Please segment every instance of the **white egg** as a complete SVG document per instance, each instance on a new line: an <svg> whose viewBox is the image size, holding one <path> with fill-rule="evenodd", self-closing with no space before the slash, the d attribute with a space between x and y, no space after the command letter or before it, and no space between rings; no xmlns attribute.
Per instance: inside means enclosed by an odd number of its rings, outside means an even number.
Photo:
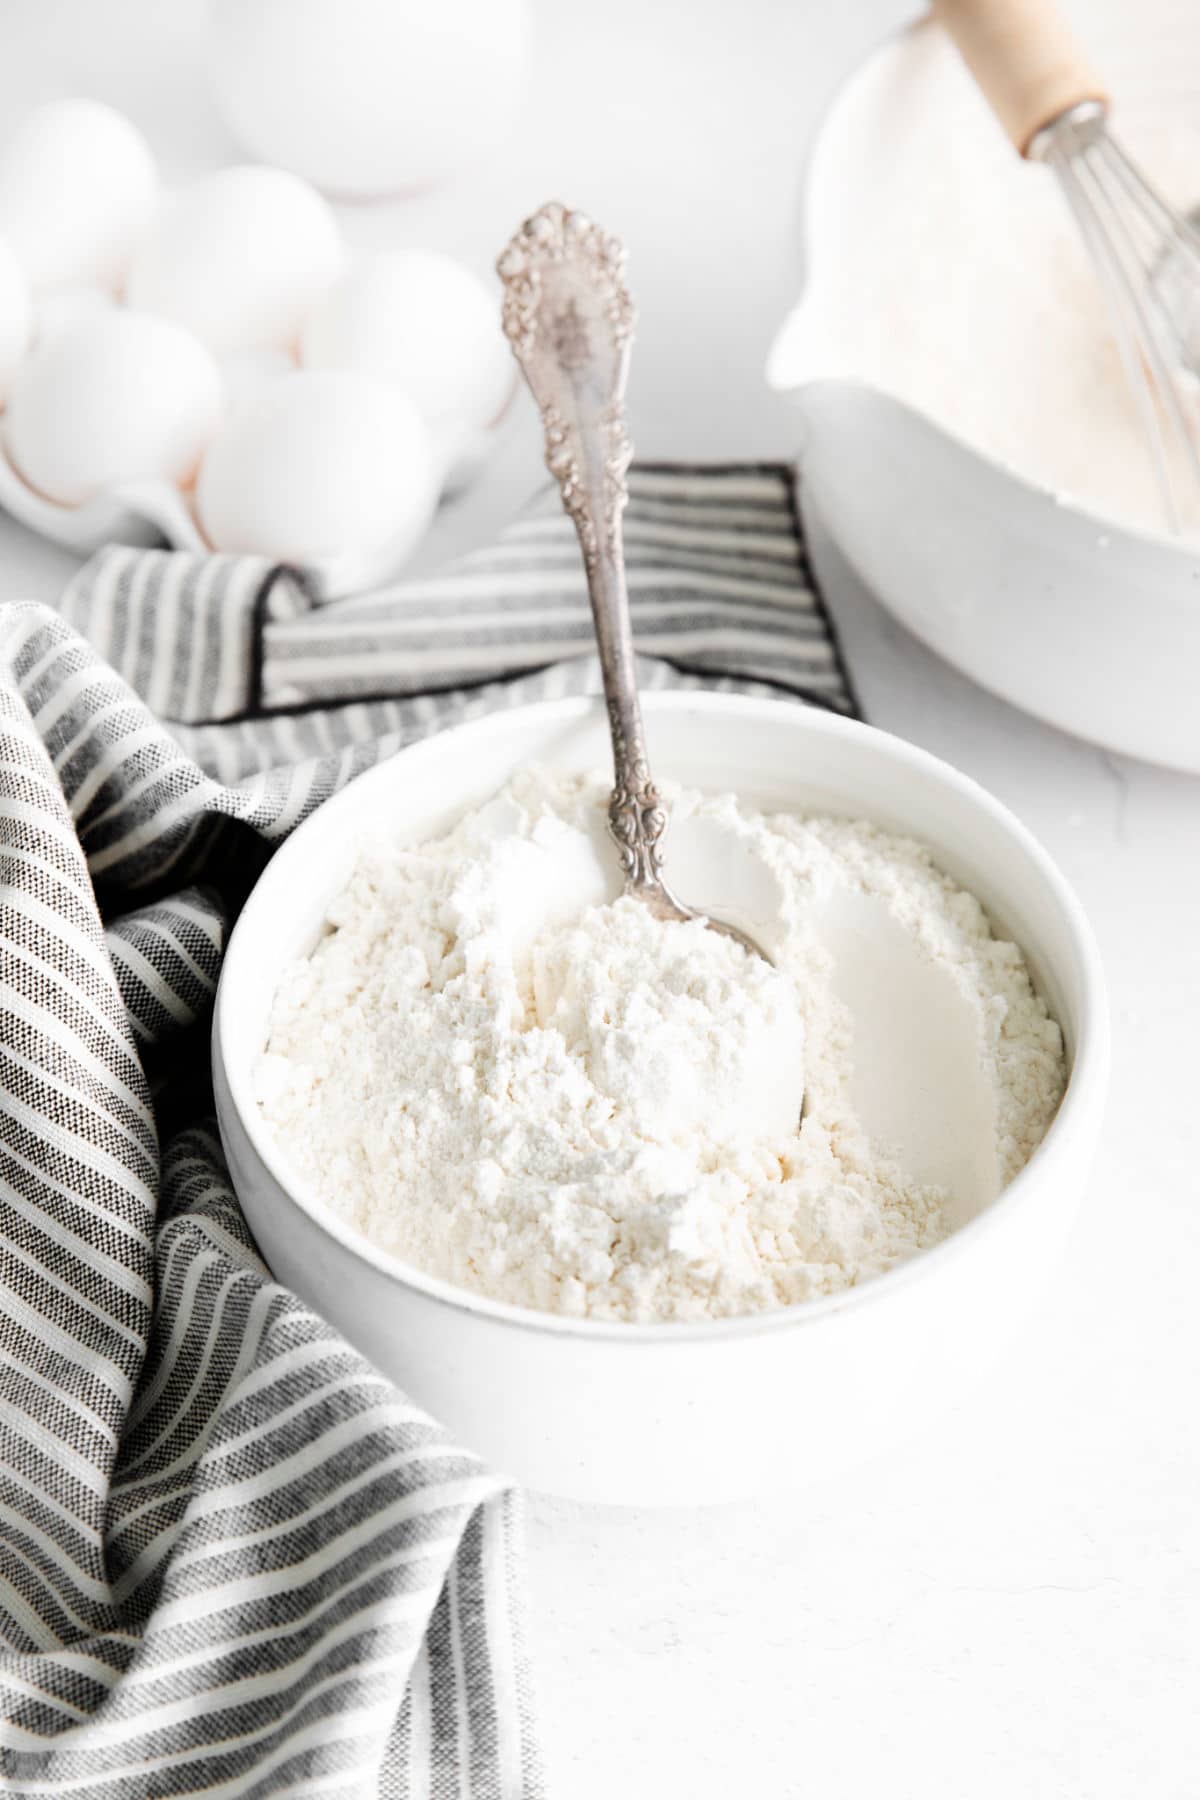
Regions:
<svg viewBox="0 0 1200 1800"><path fill-rule="evenodd" d="M197 510L207 538L219 550L256 552L288 561L306 561L389 547L398 563L426 529L436 504L436 480L429 436L415 407L396 388L351 372L297 372L266 385L253 405L228 421L205 455L197 487Z"/></svg>
<svg viewBox="0 0 1200 1800"><path fill-rule="evenodd" d="M12 378L29 344L32 328L32 309L29 288L23 271L12 251L4 241L0 239L0 408L4 405Z"/></svg>
<svg viewBox="0 0 1200 1800"><path fill-rule="evenodd" d="M520 108L531 64L531 11L529 0L311 0L210 0L211 68L215 91L232 129L251 154L293 169L332 193L358 197L422 188L479 158L501 139Z"/></svg>
<svg viewBox="0 0 1200 1800"><path fill-rule="evenodd" d="M73 506L112 485L153 477L186 484L219 422L222 400L220 375L214 358L197 340L170 322L116 308L68 326L24 361L13 384L5 426L6 443L15 466L29 484L52 500Z"/></svg>
<svg viewBox="0 0 1200 1800"><path fill-rule="evenodd" d="M168 317L192 331L218 353L287 346L294 343L305 318L339 276L345 259L337 225L329 206L307 183L280 169L246 166L221 170L192 184L169 202L140 247L129 272L128 295L131 305Z"/></svg>
<svg viewBox="0 0 1200 1800"><path fill-rule="evenodd" d="M84 282L119 288L135 245L148 226L158 195L155 163L142 136L127 118L107 105L87 99L68 99L45 104L23 118L0 154L0 234L7 239L36 289Z"/></svg>
<svg viewBox="0 0 1200 1800"><path fill-rule="evenodd" d="M503 410L514 386L515 366L500 324L500 299L471 271L448 256L429 250L404 250L363 257L353 265L308 320L301 337L301 359L306 367L355 369L400 383L440 441L477 432L493 422Z"/></svg>

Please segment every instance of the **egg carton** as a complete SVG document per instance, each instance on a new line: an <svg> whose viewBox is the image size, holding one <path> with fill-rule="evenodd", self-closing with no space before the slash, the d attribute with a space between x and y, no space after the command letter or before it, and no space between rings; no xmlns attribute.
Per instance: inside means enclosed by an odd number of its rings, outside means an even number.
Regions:
<svg viewBox="0 0 1200 1800"><path fill-rule="evenodd" d="M28 529L85 557L112 543L150 546L165 543L172 548L207 553L212 550L199 524L187 493L166 480L150 479L117 484L72 507L51 500L30 487L13 464L0 433L0 507ZM320 601L362 592L398 574L413 547L407 532L403 539L385 543L366 553L356 552L290 565L313 599ZM443 482L440 504L461 494L478 475L492 451L518 385L515 377L509 400L499 417L459 450Z"/></svg>

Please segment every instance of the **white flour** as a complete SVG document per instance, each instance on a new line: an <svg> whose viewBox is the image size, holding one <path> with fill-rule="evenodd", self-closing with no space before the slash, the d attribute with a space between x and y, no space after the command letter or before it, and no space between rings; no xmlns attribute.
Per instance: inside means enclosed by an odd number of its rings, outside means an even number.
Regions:
<svg viewBox="0 0 1200 1800"><path fill-rule="evenodd" d="M894 396L1018 474L1111 519L1157 531L1165 529L1161 504L1101 295L1052 171L1020 161L939 27L928 22L879 52L846 88L820 139L809 188L812 261L805 297L777 357L776 373L786 379L825 376L860 380ZM1200 201L1200 15L1192 0L1145 0L1134 10L1120 0L1068 0L1066 10L1097 65L1115 84L1114 130L1175 205L1186 211Z"/></svg>
<svg viewBox="0 0 1200 1800"><path fill-rule="evenodd" d="M577 1316L625 1320L702 1318L775 1308L841 1289L931 1246L1019 1171L1052 1120L1065 1079L1061 1039L1012 944L994 939L979 904L938 872L923 849L858 822L756 816L729 798L674 797L670 865L682 892L711 903L714 879L755 911L775 969L700 925L660 925L634 900L615 899L615 856L603 833L604 787L531 771L433 845L368 853L329 916L330 931L281 984L259 1073L259 1103L286 1156L336 1213L382 1248L454 1282L511 1302Z"/></svg>

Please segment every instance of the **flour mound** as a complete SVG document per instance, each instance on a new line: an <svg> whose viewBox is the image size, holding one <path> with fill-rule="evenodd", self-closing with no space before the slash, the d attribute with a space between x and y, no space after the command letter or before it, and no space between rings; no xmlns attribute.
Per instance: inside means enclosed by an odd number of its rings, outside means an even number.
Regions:
<svg viewBox="0 0 1200 1800"><path fill-rule="evenodd" d="M259 1105L288 1162L335 1214L386 1251L455 1283L509 1302L568 1315L617 1320L694 1319L766 1310L842 1289L937 1242L954 1223L956 1169L984 1200L1025 1161L1052 1118L1063 1083L1062 1043L1014 947L994 938L981 907L937 871L921 848L854 822L759 818L728 797L674 796L673 827L750 855L780 898L772 966L700 924L664 924L617 890L612 849L604 839L603 785L529 771L439 841L409 849L379 845L362 857L313 954L286 973L257 1072ZM871 1027L838 995L839 961L827 924L849 900L878 913L917 959L915 981L933 980L974 1060L971 1106L948 1095L946 1109L970 1135L947 1184L899 1141L921 1098L902 1107L898 1141L887 1144L860 1119L855 1062L871 1067Z"/></svg>
<svg viewBox="0 0 1200 1800"><path fill-rule="evenodd" d="M684 1146L702 1142L712 1150L746 1137L781 1138L793 1133L799 1121L803 1098L803 1026L790 984L766 963L699 922L665 926L635 899L621 898L612 905L590 909L579 923L534 952L534 990L537 1025L560 1034L572 1059L579 1058L591 1082L639 1138Z"/></svg>

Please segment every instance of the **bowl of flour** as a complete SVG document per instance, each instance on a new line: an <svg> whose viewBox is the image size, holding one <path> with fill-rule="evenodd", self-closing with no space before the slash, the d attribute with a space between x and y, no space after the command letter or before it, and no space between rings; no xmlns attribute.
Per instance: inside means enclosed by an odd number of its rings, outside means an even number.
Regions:
<svg viewBox="0 0 1200 1800"><path fill-rule="evenodd" d="M238 922L223 971L213 1038L220 1127L239 1195L268 1263L469 1446L534 1487L590 1499L647 1503L711 1500L794 1485L860 1457L905 1430L993 1356L1049 1265L1079 1197L1098 1123L1106 1055L1103 991L1088 930L1061 879L1014 819L946 766L878 732L795 705L711 695L649 696L647 727L673 803L668 867L682 892L753 933L770 965L699 924L665 925L622 894L604 824L604 723L597 703L577 700L505 713L408 749L325 804L278 852Z"/></svg>
<svg viewBox="0 0 1200 1800"><path fill-rule="evenodd" d="M805 183L806 286L771 350L769 382L794 394L801 419L805 501L867 584L920 638L983 685L1050 722L1100 744L1188 770L1200 770L1200 722L1190 701L1188 674L1200 653L1200 541L1167 536L1150 462L1095 280L1052 172L1019 160L938 25L927 19L876 51L837 95L814 145ZM1117 0L1064 0L1064 11L1115 89L1115 126L1150 176L1183 212L1200 203L1200 14L1171 0L1149 0L1135 13Z"/></svg>

